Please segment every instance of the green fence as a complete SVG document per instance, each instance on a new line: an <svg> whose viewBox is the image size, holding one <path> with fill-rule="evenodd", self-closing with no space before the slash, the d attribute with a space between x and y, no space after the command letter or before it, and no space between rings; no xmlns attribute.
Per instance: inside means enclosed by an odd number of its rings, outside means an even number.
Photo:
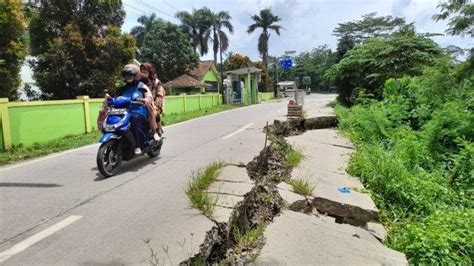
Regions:
<svg viewBox="0 0 474 266"><path fill-rule="evenodd" d="M8 99L0 98L0 150L7 149L20 144L26 146L36 143L44 142L60 138L69 135L76 135L90 132L97 129L96 121L98 116L98 112L102 105L104 99L91 99L87 96L81 96L74 100L45 101L29 102L8 102ZM218 94L204 94L202 95L188 95L172 96L166 97L165 104L165 114L175 114L209 108L222 104L222 96Z"/></svg>
<svg viewBox="0 0 474 266"><path fill-rule="evenodd" d="M274 93L272 92L259 92L258 95L260 103L262 101L266 101L274 99Z"/></svg>

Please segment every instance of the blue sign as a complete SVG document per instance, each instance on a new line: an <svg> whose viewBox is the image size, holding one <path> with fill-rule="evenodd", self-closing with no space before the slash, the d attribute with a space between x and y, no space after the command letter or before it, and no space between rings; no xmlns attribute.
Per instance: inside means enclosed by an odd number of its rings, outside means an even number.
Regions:
<svg viewBox="0 0 474 266"><path fill-rule="evenodd" d="M288 59L284 59L280 61L280 67L284 69L289 69L293 67L293 62L291 58L286 58Z"/></svg>

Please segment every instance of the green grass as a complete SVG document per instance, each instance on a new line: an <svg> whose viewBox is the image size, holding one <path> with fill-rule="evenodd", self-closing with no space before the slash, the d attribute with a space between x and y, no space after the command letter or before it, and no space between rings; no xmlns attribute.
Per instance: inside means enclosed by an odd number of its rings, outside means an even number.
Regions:
<svg viewBox="0 0 474 266"><path fill-rule="evenodd" d="M312 183L309 181L302 179L291 179L289 182L289 183L292 187L294 192L301 195L306 196L307 196L311 195L316 186L316 185Z"/></svg>
<svg viewBox="0 0 474 266"><path fill-rule="evenodd" d="M277 152L281 154L284 158L283 164L287 167L294 167L298 166L305 157L301 150L297 148L293 147L289 144L283 139L277 137L277 136L270 134L268 137L273 146Z"/></svg>
<svg viewBox="0 0 474 266"><path fill-rule="evenodd" d="M247 232L243 233L236 227L233 228L233 235L235 239L236 243L234 250L238 253L254 248L258 245L258 241L263 237L263 235L265 228L265 224L261 224L256 227L247 231Z"/></svg>
<svg viewBox="0 0 474 266"><path fill-rule="evenodd" d="M0 151L0 165L3 165L15 162L47 155L53 153L67 150L98 142L99 138L101 137L102 133L98 131L93 132L88 134L86 134L67 136L59 139L38 144L34 144L30 146L24 147L20 145L6 151ZM163 118L165 125L170 125L174 124L195 118L232 109L236 108L235 106L221 105L209 109L189 112L181 114L177 114L165 115Z"/></svg>
<svg viewBox="0 0 474 266"><path fill-rule="evenodd" d="M49 141L44 143L38 144L34 144L30 146L25 147L21 146L16 146L9 150L5 151L0 151L0 165L3 165L14 162L38 157L47 155L53 153L71 149L76 148L97 142L102 134L102 133L98 131L93 132L88 134L74 135L64 137L53 141Z"/></svg>
<svg viewBox="0 0 474 266"><path fill-rule="evenodd" d="M209 165L205 168L194 173L192 180L188 184L186 191L186 195L187 195L190 202L193 207L199 209L202 213L208 217L212 217L213 212L215 205L217 201L217 197L209 194L206 190L216 179L218 175L221 168L226 165L222 162L217 161Z"/></svg>
<svg viewBox="0 0 474 266"><path fill-rule="evenodd" d="M284 164L287 166L294 167L298 166L303 159L304 159L304 155L302 153L299 149L291 148L290 149L286 149L284 152L285 158Z"/></svg>

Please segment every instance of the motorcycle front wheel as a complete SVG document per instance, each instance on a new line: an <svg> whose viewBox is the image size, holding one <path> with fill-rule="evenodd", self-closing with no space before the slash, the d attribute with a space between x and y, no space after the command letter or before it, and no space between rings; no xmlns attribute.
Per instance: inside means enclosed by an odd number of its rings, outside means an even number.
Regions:
<svg viewBox="0 0 474 266"><path fill-rule="evenodd" d="M119 146L120 142L117 140L113 140L105 142L101 145L98 151L97 156L97 165L99 170L104 177L111 177L117 173L122 162L122 152Z"/></svg>

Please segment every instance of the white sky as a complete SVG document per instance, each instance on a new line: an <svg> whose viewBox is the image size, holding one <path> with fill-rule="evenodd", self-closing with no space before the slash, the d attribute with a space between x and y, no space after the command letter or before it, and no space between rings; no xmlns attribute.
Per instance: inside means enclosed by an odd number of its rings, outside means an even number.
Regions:
<svg viewBox="0 0 474 266"><path fill-rule="evenodd" d="M408 22L414 22L418 32L430 32L443 33L447 26L445 21L436 22L431 19L432 15L436 13L438 0L123 0L124 5L127 15L122 29L127 32L134 26L138 24L136 19L142 14L148 14L155 13L164 20L180 23L173 15L179 10L189 10L205 6L215 11L226 10L230 12L234 29L234 34L230 36L231 45L229 50L247 55L256 61L259 57L257 45L259 30L250 35L245 31L252 22L250 16L259 12L261 8L271 7L274 14L282 18L281 24L285 29L279 37L273 32L270 38L269 53L273 55L281 55L285 51L294 50L298 52L307 51L319 45L327 44L334 49L337 43L336 37L331 35L338 23L361 19L362 15L373 12L377 12L379 16L386 15L405 17ZM433 38L443 47L453 44L463 48L474 46L474 40L468 36L463 38L458 36L442 36ZM211 59L213 54L207 54L203 59Z"/></svg>

